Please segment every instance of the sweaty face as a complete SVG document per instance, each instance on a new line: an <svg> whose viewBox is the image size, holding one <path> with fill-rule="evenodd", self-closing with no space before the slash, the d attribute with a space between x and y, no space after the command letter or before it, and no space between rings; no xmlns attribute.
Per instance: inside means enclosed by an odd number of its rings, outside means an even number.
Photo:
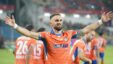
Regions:
<svg viewBox="0 0 113 64"><path fill-rule="evenodd" d="M54 16L52 19L51 17L50 23L51 27L58 31L60 31L62 28L62 22L63 24L62 17L59 15Z"/></svg>

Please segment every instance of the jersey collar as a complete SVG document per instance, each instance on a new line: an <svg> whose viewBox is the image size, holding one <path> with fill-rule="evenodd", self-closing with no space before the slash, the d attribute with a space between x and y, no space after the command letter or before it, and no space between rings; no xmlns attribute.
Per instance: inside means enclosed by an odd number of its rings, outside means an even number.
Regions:
<svg viewBox="0 0 113 64"><path fill-rule="evenodd" d="M54 30L52 29L54 28L52 28L50 33L53 34L58 35L56 36L61 36L63 32L62 31L61 29L60 34L56 34Z"/></svg>

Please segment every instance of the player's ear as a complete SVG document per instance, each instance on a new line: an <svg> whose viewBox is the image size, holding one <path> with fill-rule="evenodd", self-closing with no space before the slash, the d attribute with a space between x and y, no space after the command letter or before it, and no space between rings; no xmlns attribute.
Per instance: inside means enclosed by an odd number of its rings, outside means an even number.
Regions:
<svg viewBox="0 0 113 64"><path fill-rule="evenodd" d="M52 22L50 18L50 23L49 21L50 26L52 26Z"/></svg>

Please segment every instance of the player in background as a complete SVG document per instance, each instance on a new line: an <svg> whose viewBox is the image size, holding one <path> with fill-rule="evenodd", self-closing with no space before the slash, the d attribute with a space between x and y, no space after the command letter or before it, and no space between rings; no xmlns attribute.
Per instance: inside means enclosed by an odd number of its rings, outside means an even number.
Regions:
<svg viewBox="0 0 113 64"><path fill-rule="evenodd" d="M27 64L44 64L45 63L44 58L44 48L43 41L39 40L32 39L28 42L30 42L30 46L28 51L26 59L27 59ZM45 28L40 28L40 30L39 28L37 32L41 32L45 31Z"/></svg>
<svg viewBox="0 0 113 64"><path fill-rule="evenodd" d="M100 60L101 64L104 64L104 56L105 52L104 54L106 45L106 40L103 36L105 32L103 31L102 31L98 33L99 37L98 38L98 42L99 54L100 58L101 62Z"/></svg>
<svg viewBox="0 0 113 64"><path fill-rule="evenodd" d="M98 45L98 41L96 37L95 36L96 33L93 31L89 33L85 35L86 36L82 39L86 42L85 43L86 48L85 53L86 57L92 60L92 64L98 64L99 53L97 43ZM84 64L90 64L88 62L84 62Z"/></svg>
<svg viewBox="0 0 113 64"><path fill-rule="evenodd" d="M75 41L73 46L72 49L72 54L74 57L73 64L80 64L80 60L87 62L90 64L92 64L92 61L88 58L86 57L84 51L85 53L86 48L85 43L82 39L76 39L76 41Z"/></svg>
<svg viewBox="0 0 113 64"><path fill-rule="evenodd" d="M82 35L82 36L86 33L91 32L91 31L96 29L97 28L105 22L109 22L108 21L113 19L113 13L111 12L107 12L109 13L103 13L100 20L87 26L84 28L78 31L72 30L63 31L62 28L63 24L63 20L60 14L54 14L50 16L50 21L51 31L49 32L33 32L29 31L22 27L18 26L15 22L14 17L13 18L7 17L5 21L5 23L9 25L10 26L14 27L17 31L26 36L36 39L42 38L46 39L47 43L46 41L47 46L46 44L47 48L47 52L46 56L47 54L47 59L49 63L47 64L67 64L69 56L70 48L70 42L72 37L78 34L79 36Z"/></svg>
<svg viewBox="0 0 113 64"><path fill-rule="evenodd" d="M15 52L14 50L15 58L15 64L26 64L26 53L28 52L29 44L28 43L30 39L31 41L31 38L29 37L23 36L21 36L17 38L16 43ZM32 25L26 25L26 29L28 29L30 31L34 31L34 29Z"/></svg>

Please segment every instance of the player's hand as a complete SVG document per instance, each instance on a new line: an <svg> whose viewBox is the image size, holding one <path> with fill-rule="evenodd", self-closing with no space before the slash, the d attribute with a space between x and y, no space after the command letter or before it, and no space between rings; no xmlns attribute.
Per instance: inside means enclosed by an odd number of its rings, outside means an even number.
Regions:
<svg viewBox="0 0 113 64"><path fill-rule="evenodd" d="M5 23L10 26L13 27L14 27L15 23L16 25L15 20L13 15L12 18L8 16L5 18Z"/></svg>
<svg viewBox="0 0 113 64"><path fill-rule="evenodd" d="M112 11L105 13L105 12L102 14L101 19L103 22L108 22L113 19L113 12Z"/></svg>
<svg viewBox="0 0 113 64"><path fill-rule="evenodd" d="M92 60L89 60L89 64L92 64Z"/></svg>

